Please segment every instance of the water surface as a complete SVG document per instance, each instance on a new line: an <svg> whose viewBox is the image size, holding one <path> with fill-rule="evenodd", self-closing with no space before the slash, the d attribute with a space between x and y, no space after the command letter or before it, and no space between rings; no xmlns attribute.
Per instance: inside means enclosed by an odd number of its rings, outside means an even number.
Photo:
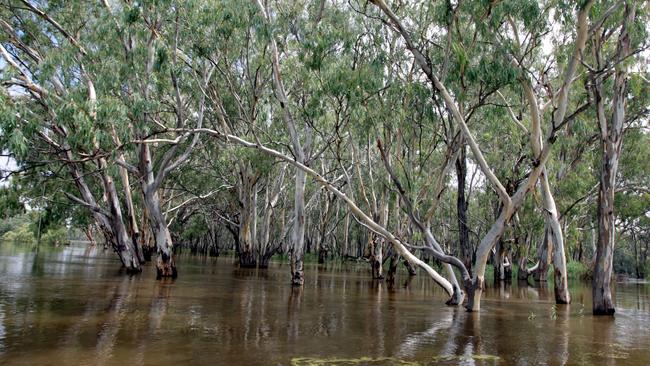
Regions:
<svg viewBox="0 0 650 366"><path fill-rule="evenodd" d="M388 365L494 365L567 364L650 365L650 285L622 283L616 285L616 317L591 317L590 290L584 283L572 286L573 305L554 306L552 289L511 285L487 289L480 314L466 313L463 309L445 306L443 292L421 273L410 281L404 273L393 288L369 278L369 266L351 264L329 268L315 265L307 266L305 288L301 291L291 290L287 265L273 263L268 270L243 270L236 267L231 258L210 258L183 256L179 258L180 277L176 280L157 281L149 264L142 275L130 277L120 273L116 256L100 249L77 246L37 253L0 243L0 365Z"/></svg>

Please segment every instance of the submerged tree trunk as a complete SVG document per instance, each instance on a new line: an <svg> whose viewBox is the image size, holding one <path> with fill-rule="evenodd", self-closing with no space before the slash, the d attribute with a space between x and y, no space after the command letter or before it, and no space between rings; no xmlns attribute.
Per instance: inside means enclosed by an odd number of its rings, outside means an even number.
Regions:
<svg viewBox="0 0 650 366"><path fill-rule="evenodd" d="M552 245L552 258L554 270L554 284L555 300L557 304L569 304L571 300L568 288L568 277L567 272L563 233L559 220L554 198L553 198L548 180L548 176L545 168L540 178L542 196L547 217L548 233L549 238Z"/></svg>
<svg viewBox="0 0 650 366"><path fill-rule="evenodd" d="M142 211L141 228L142 226L141 237L141 243L143 254L145 261L149 262L152 260L152 256L156 249L155 239L153 237L153 233L151 229L151 223L149 211L145 204Z"/></svg>
<svg viewBox="0 0 650 366"><path fill-rule="evenodd" d="M615 201L616 179L623 138L623 128L626 112L627 74L626 63L622 60L630 54L630 39L627 28L631 26L635 18L636 2L626 2L625 9L625 18L619 35L616 53L616 70L613 88L612 112L610 120L605 117L604 96L602 92L603 79L601 74L594 78L592 90L597 104L597 114L601 137L601 165L598 206L598 238L593 283L593 315L614 315L615 309L610 287L611 283L613 258L615 241L615 222L614 207ZM597 53L598 60L600 51L598 48Z"/></svg>
<svg viewBox="0 0 650 366"><path fill-rule="evenodd" d="M495 283L503 281L506 279L504 262L505 252L505 246L503 240L498 240L496 244L495 249L493 256L493 266L494 270L493 279Z"/></svg>
<svg viewBox="0 0 650 366"><path fill-rule="evenodd" d="M100 172L110 213L108 220L113 231L115 241L117 246L117 250L124 265L129 272L141 272L140 262L135 244L132 239L128 234L123 220L120 202L113 179L107 174L107 164L104 159L100 159L99 164Z"/></svg>
<svg viewBox="0 0 650 366"><path fill-rule="evenodd" d="M141 237L137 222L130 184L130 181L127 169L123 166L119 166L119 172L123 187L124 197L127 210L127 220L128 224L127 226L129 233L137 252L138 258L141 263L145 263L146 260L141 241ZM120 147L122 144L115 130L115 126L111 123L110 128L110 132L116 147ZM122 161L126 161L123 151L118 149L118 159Z"/></svg>
<svg viewBox="0 0 650 366"><path fill-rule="evenodd" d="M150 149L148 144L141 144L140 149L140 170L142 177L142 183L144 202L148 211L149 217L149 221L156 245L158 256L156 263L157 278L167 277L176 278L178 274L173 253L173 242L163 213L160 204L160 198L158 192L158 183L154 177L153 166Z"/></svg>
<svg viewBox="0 0 650 366"><path fill-rule="evenodd" d="M532 267L529 269L527 265L528 261L528 254L530 250L532 240L532 236L530 232L527 232L525 240L525 248L524 252L520 255L518 263L518 270L517 277L519 281L527 281L530 275L536 271L539 265L539 261Z"/></svg>
<svg viewBox="0 0 650 366"><path fill-rule="evenodd" d="M268 268L269 261L278 249L278 245L275 242L272 234L276 227L280 227L280 232L282 232L284 226L282 222L278 224L272 222L272 218L279 199L284 186L284 180L286 169L286 165L283 166L279 176L274 184L273 192L271 192L272 189L268 183L266 187L264 210L262 229L258 254L258 268ZM283 219L285 215L281 213L279 216Z"/></svg>
<svg viewBox="0 0 650 366"><path fill-rule="evenodd" d="M291 262L291 283L295 286L302 286L304 283L304 269L303 267L305 226L305 195L306 175L304 171L296 168L294 205L294 229L292 235Z"/></svg>
<svg viewBox="0 0 650 366"><path fill-rule="evenodd" d="M253 174L250 163L242 163L239 174L240 180L238 187L240 206L239 235L239 244L237 254L239 258L240 267L247 268L255 268L257 264L257 247L256 243L257 223L257 183L258 175Z"/></svg>
<svg viewBox="0 0 650 366"><path fill-rule="evenodd" d="M104 197L109 207L108 211L104 210L100 208L85 180L84 176L78 166L72 163L68 164L68 167L82 198L82 202L90 209L97 224L104 236L107 244L111 246L118 256L124 268L130 273L136 273L141 271L140 262L138 258L136 249L132 241L127 234L122 218L121 209L119 201L112 178L106 173L107 165L105 159L101 158L98 162L99 173L104 191ZM73 161L72 156L69 150L64 153L67 159Z"/></svg>
<svg viewBox="0 0 650 366"><path fill-rule="evenodd" d="M547 226L544 231L543 239L538 248L538 264L537 269L534 274L534 280L538 282L547 282L547 277L548 269L550 261L553 244L549 237L549 230Z"/></svg>
<svg viewBox="0 0 650 366"><path fill-rule="evenodd" d="M386 280L386 282L390 284L394 284L399 262L401 258L397 252L393 252L390 257L389 266L387 273Z"/></svg>
<svg viewBox="0 0 650 366"><path fill-rule="evenodd" d="M460 148L459 156L455 163L457 178L457 217L459 234L460 258L463 263L470 272L471 276L471 269L473 258L473 252L469 237L469 229L467 223L467 217L468 203L465 196L465 189L467 170L466 154L464 144Z"/></svg>
<svg viewBox="0 0 650 366"><path fill-rule="evenodd" d="M157 278L166 277L177 278L177 270L174 256L172 239L165 220L164 216L160 207L160 201L157 193L151 192L145 195L145 202L150 212L151 225L155 240L158 256L156 262Z"/></svg>
<svg viewBox="0 0 650 366"><path fill-rule="evenodd" d="M372 279L384 279L383 270L383 264L384 258L383 256L384 238L372 234L372 243L370 260L372 269ZM389 205L388 194L383 194L381 205L381 210L379 213L378 223L383 227L387 227L389 212Z"/></svg>
<svg viewBox="0 0 650 366"><path fill-rule="evenodd" d="M311 128L306 123L304 127L305 137L305 141L303 146L294 118L290 109L289 101L282 78L280 66L280 58L275 39L271 33L269 43L272 63L273 85L276 99L279 101L282 112L282 118L289 133L296 161L300 164L306 164L311 140ZM305 199L306 173L301 169L296 169L295 178L294 211L294 229L292 235L291 260L291 283L295 286L302 286L304 283L304 271L303 267L305 224ZM257 0L256 3L266 23L270 23L270 16L262 1Z"/></svg>
<svg viewBox="0 0 650 366"><path fill-rule="evenodd" d="M480 311L480 299L484 285L484 277L486 265L490 252L502 234L506 225L522 204L527 192L533 188L550 153L550 148L555 138L555 132L552 128L547 135L547 143L539 154L535 154L535 162L525 182L521 184L513 196L509 195L486 161L454 99L433 70L431 61L427 55L423 54L413 41L407 29L395 14L383 0L372 0L373 4L380 8L401 35L409 51L413 54L415 62L419 65L433 86L441 95L454 120L459 126L479 166L491 185L497 192L504 207L501 213L488 232L482 239L477 250L473 276L471 281L466 281L465 287L468 293L468 302L466 306L468 311ZM574 75L587 40L589 27L587 21L589 12L594 0L588 0L578 11L574 49L563 74L562 84L557 93L557 104L552 116L553 126L559 126L564 120L567 111L569 90L574 80Z"/></svg>

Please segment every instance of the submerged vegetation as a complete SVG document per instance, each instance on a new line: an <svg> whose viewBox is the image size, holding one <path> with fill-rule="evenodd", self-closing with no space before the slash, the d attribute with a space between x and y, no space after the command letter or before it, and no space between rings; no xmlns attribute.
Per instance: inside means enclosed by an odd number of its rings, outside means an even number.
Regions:
<svg viewBox="0 0 650 366"><path fill-rule="evenodd" d="M593 314L612 315L615 309L610 286L616 273L638 278L648 277L650 230L650 162L648 36L649 7L645 1L445 1L431 2L314 0L310 1L64 1L0 0L0 83L0 140L7 164L1 198L3 241L65 245L69 230L81 231L92 245L100 241L115 252L126 272L135 274L153 260L158 278L183 276L175 261L177 247L212 256L234 249L241 268L267 268L272 257L290 262L289 283L300 288L305 282L305 261L353 260L367 262L371 279L393 281L398 268L432 278L449 296L447 304L479 312L486 280L552 282L557 306L572 302L568 280L591 279L593 287Z"/></svg>

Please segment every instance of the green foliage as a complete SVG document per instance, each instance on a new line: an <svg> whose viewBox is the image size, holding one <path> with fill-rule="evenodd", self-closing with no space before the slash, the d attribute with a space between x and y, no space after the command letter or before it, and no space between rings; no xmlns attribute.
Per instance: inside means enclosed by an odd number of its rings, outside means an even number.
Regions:
<svg viewBox="0 0 650 366"><path fill-rule="evenodd" d="M33 215L23 214L21 215L17 215L8 217L0 220L0 237L7 233L11 231L15 231L19 228L26 225L29 229L29 226L32 221Z"/></svg>
<svg viewBox="0 0 650 366"><path fill-rule="evenodd" d="M31 231L29 223L21 222L15 227L11 230L6 232L2 235L2 241L8 243L23 245L36 245L36 239Z"/></svg>
<svg viewBox="0 0 650 366"><path fill-rule="evenodd" d="M41 239L41 243L44 245L57 247L63 245L69 245L70 242L68 238L68 230L64 227L59 227L57 228L51 228L42 235Z"/></svg>
<svg viewBox="0 0 650 366"><path fill-rule="evenodd" d="M315 1L269 2L270 22L265 22L254 2L187 0L180 5L169 1L123 2L109 10L100 2L67 1L35 2L76 38L87 54L83 56L74 44L49 24L23 7L0 7L0 17L17 30L16 36L23 44L38 51L42 60L36 62L4 34L1 42L30 72L30 78L48 91L41 100L14 83L21 73L9 66L0 70L0 80L5 86L0 94L0 142L27 172L16 179L16 185L0 189L0 211L5 218L2 234L21 238L26 225L33 235L41 230L43 241L62 242L65 223L85 228L95 220L86 207L70 204L69 195L79 196L78 179L70 176L71 163L77 166L95 199L104 209L105 177L112 178L124 210L125 188L133 192L137 215L142 209L142 172L131 172L131 187L122 187L117 161L118 155L135 167L141 162L139 139L174 140L182 134L168 129L180 125L195 128L199 109L205 112L203 127L231 133L290 154L293 149L273 87L269 42L272 38L279 48L280 68L289 100L286 109L293 115L302 145L309 145L309 166L333 180L371 216L377 215L373 200L385 196L389 203L389 229L396 231L405 218L374 144L380 138L385 145L397 174L420 217L433 206L437 179L442 174L443 189L435 214L429 219L435 235L457 255L457 200L454 169L444 170L449 147L454 146L459 130L436 90L414 61L403 39L378 19L386 17L370 3L352 10L357 2L321 4ZM525 180L534 164L529 138L531 111L522 93L521 77L530 77L540 104L554 100L573 47L575 13L586 1L480 1L390 2L399 17L466 118L471 131L492 170L511 192ZM186 162L169 173L159 193L167 209L188 202L169 214L175 235L188 242L208 235L207 221L238 226L240 167L250 167L251 175L259 178L257 212L262 217L264 195L283 169L278 160L253 149L242 148L204 135ZM557 206L563 220L567 257L586 256L594 222L600 161L595 107L591 106L560 129L546 168ZM650 142L646 128L638 120L627 126L620 165L615 214L620 223L615 268L624 271L635 265L634 243L644 241L649 232L647 179L650 168ZM476 246L501 210L496 195L481 173L474 173L477 159L468 151L467 197L472 245ZM529 259L536 253L545 225L539 189L532 190L502 239L518 243L517 254L524 255L524 238L530 238ZM626 103L629 116L641 116L650 103L647 69L636 54L625 61L631 70ZM600 70L592 56L596 42L589 41L578 69L579 77L569 91L569 114L591 99L584 87L592 82L585 64ZM292 216L293 168L288 169L274 209L272 223L286 225ZM175 143L150 143L154 176L164 163L181 155L193 139L188 136ZM367 231L353 222L343 231L345 208L335 199L336 221L331 240L338 244L346 234L350 242L365 242ZM603 23L609 38L602 44L603 60L611 60L624 11L622 6ZM637 22L630 28L632 48L640 48L647 39L647 8L639 6ZM319 196L307 210L308 235L316 237L323 199ZM551 102L541 115L543 135L549 131L556 105ZM569 262L569 277L583 279L587 271L583 263ZM611 2L596 2L590 13L590 23L601 17ZM401 230L405 240L416 244L424 239L417 230ZM603 80L606 101L611 100L612 76ZM39 214L23 221L26 202ZM96 103L89 99L89 79L95 84ZM310 179L306 199L319 189ZM206 86L201 82L207 69L213 70ZM99 157L109 162L100 176ZM217 190L211 197L186 201ZM491 266L485 278L493 278Z"/></svg>
<svg viewBox="0 0 650 366"><path fill-rule="evenodd" d="M21 202L21 191L16 185L12 185L7 187L0 187L0 210L5 220L11 217L23 214L25 213L25 206L23 202Z"/></svg>
<svg viewBox="0 0 650 366"><path fill-rule="evenodd" d="M567 262L567 274L569 279L576 280L590 280L593 274L591 269L584 263L571 260Z"/></svg>

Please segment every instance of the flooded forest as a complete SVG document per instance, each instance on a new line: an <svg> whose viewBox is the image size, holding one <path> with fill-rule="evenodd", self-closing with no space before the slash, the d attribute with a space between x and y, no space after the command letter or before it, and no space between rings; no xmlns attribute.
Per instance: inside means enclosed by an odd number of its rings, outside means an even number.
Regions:
<svg viewBox="0 0 650 366"><path fill-rule="evenodd" d="M104 0L100 1L0 0L0 364L13 365L418 365L648 365L650 361L650 83L650 3L640 0L439 0Z"/></svg>

